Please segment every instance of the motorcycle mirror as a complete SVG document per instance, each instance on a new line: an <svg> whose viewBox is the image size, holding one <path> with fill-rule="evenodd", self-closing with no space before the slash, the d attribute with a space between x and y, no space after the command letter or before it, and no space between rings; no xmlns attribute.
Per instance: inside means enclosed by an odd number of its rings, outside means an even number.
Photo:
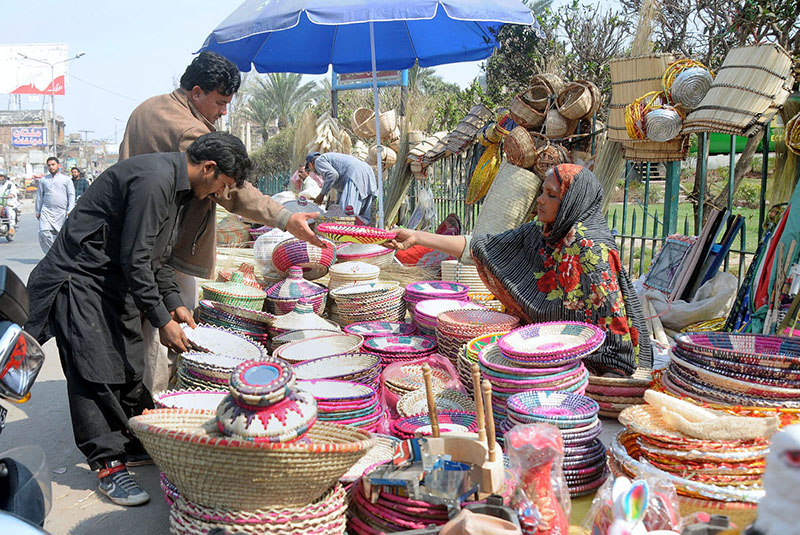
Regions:
<svg viewBox="0 0 800 535"><path fill-rule="evenodd" d="M0 320L6 320L21 325L25 324L29 316L29 298L25 285L19 277L11 269L4 265L0 265Z"/></svg>
<svg viewBox="0 0 800 535"><path fill-rule="evenodd" d="M8 321L0 321L0 397L16 400L22 400L26 398L44 362L44 352L39 343L18 325Z"/></svg>

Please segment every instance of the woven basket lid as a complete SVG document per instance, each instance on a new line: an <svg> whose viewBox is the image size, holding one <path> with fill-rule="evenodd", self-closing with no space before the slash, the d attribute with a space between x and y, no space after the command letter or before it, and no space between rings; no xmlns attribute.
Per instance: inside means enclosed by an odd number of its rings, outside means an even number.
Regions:
<svg viewBox="0 0 800 535"><path fill-rule="evenodd" d="M394 251L377 244L366 244L348 243L336 249L338 250L336 255L343 259L352 259L362 257L380 256L381 255L390 254Z"/></svg>
<svg viewBox="0 0 800 535"><path fill-rule="evenodd" d="M370 277L377 277L380 272L380 267L365 262L355 261L348 261L335 264L329 269L330 276L344 279Z"/></svg>
<svg viewBox="0 0 800 535"><path fill-rule="evenodd" d="M296 304L293 311L285 315L278 316L273 323L273 328L295 331L310 329L333 331L341 331L340 327L325 319L316 314L314 307L314 301L309 299L301 298Z"/></svg>
<svg viewBox="0 0 800 535"><path fill-rule="evenodd" d="M231 282L211 282L202 285L202 288L211 290L221 294L225 294L232 297L241 297L257 299L258 298L264 298L267 294L262 290L243 283L244 276L241 272L232 273Z"/></svg>
<svg viewBox="0 0 800 535"><path fill-rule="evenodd" d="M237 366L230 375L229 389L234 398L244 404L255 406L270 406L283 399L292 391L295 381L294 372L289 365L276 359L262 361L247 361Z"/></svg>
<svg viewBox="0 0 800 535"><path fill-rule="evenodd" d="M297 266L292 266L289 271L289 276L284 280L274 285L267 290L266 295L271 298L294 299L315 296L326 291L324 287L318 284L308 281L303 278L303 269Z"/></svg>

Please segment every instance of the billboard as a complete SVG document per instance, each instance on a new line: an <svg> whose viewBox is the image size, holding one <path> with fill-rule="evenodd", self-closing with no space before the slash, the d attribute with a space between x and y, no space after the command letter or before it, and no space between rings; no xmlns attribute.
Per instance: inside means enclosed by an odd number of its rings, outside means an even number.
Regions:
<svg viewBox="0 0 800 535"><path fill-rule="evenodd" d="M351 73L337 73L337 85L344 90L343 86L367 83L372 83L372 71L367 72ZM402 79L402 71L394 70L376 71L377 82L400 82Z"/></svg>
<svg viewBox="0 0 800 535"><path fill-rule="evenodd" d="M24 127L18 127L16 128L12 128L12 145L20 147L47 146L48 134L48 129L45 127L32 127L28 128Z"/></svg>
<svg viewBox="0 0 800 535"><path fill-rule="evenodd" d="M47 95L51 94L64 95L67 76L68 54L67 43L55 44L0 45L0 94L28 94Z"/></svg>

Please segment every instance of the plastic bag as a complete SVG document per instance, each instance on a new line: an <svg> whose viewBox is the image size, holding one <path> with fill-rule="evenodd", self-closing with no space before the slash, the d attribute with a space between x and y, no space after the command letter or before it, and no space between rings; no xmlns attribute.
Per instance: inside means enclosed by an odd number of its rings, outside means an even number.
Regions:
<svg viewBox="0 0 800 535"><path fill-rule="evenodd" d="M436 212L435 207L432 190L429 186L419 187L417 194L417 202L416 207L407 224L407 228L414 229L427 228L433 221L436 216Z"/></svg>
<svg viewBox="0 0 800 535"><path fill-rule="evenodd" d="M518 488L535 507L538 514L538 522L535 530L525 531L538 535L567 535L571 505L568 488L562 470L562 465L564 454L563 442L560 431L557 427L549 424L527 424L516 426L506 433L505 438L506 451L509 458L509 468L518 480Z"/></svg>
<svg viewBox="0 0 800 535"><path fill-rule="evenodd" d="M420 359L410 361L398 362L388 365L381 374L380 379L380 401L390 419L394 420L400 417L396 409L397 402L401 396L397 395L385 386L386 379L395 376L403 366L410 364L422 365L426 363L433 369L437 368L447 373L451 379L445 384L445 388L458 391L467 396L467 392L460 382L458 372L448 359L435 353Z"/></svg>
<svg viewBox="0 0 800 535"><path fill-rule="evenodd" d="M720 272L700 287L691 303L681 300L668 302L666 296L659 291L649 290L644 292L644 298L648 300L658 315L664 327L674 331L679 331L694 323L720 317L726 317L730 311L737 294L737 279L735 275L725 272Z"/></svg>
<svg viewBox="0 0 800 535"><path fill-rule="evenodd" d="M643 472L636 481L642 480L646 482L649 490L649 499L642 523L647 531L664 530L681 531L682 523L679 506L678 496L673 484L653 470ZM593 535L605 535L614 520L612 489L614 478L609 478L599 489L585 518L582 525L587 532Z"/></svg>

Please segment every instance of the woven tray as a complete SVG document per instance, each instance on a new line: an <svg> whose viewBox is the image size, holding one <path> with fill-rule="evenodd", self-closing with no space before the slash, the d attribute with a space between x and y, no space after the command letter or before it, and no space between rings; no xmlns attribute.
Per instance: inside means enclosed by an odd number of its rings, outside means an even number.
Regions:
<svg viewBox="0 0 800 535"><path fill-rule="evenodd" d="M566 322L550 322L524 326L512 331L497 343L506 357L516 360L558 360L563 357L579 355L587 355L597 350L603 343L605 339L605 334L603 330L591 324L564 321Z"/></svg>
<svg viewBox="0 0 800 535"><path fill-rule="evenodd" d="M182 496L193 502L202 503L208 506L238 510L252 510L271 507L305 505L319 498L376 443L369 434L355 429L318 422L309 432L310 443L271 444L221 437L211 428L203 426L209 422L210 413L169 410L154 410L133 418L129 422L130 428L169 479L180 489Z"/></svg>
<svg viewBox="0 0 800 535"><path fill-rule="evenodd" d="M347 242L365 244L379 244L395 238L398 233L387 231L382 229L364 226L346 225L334 223L319 223L316 228L317 232L331 240L337 242Z"/></svg>

